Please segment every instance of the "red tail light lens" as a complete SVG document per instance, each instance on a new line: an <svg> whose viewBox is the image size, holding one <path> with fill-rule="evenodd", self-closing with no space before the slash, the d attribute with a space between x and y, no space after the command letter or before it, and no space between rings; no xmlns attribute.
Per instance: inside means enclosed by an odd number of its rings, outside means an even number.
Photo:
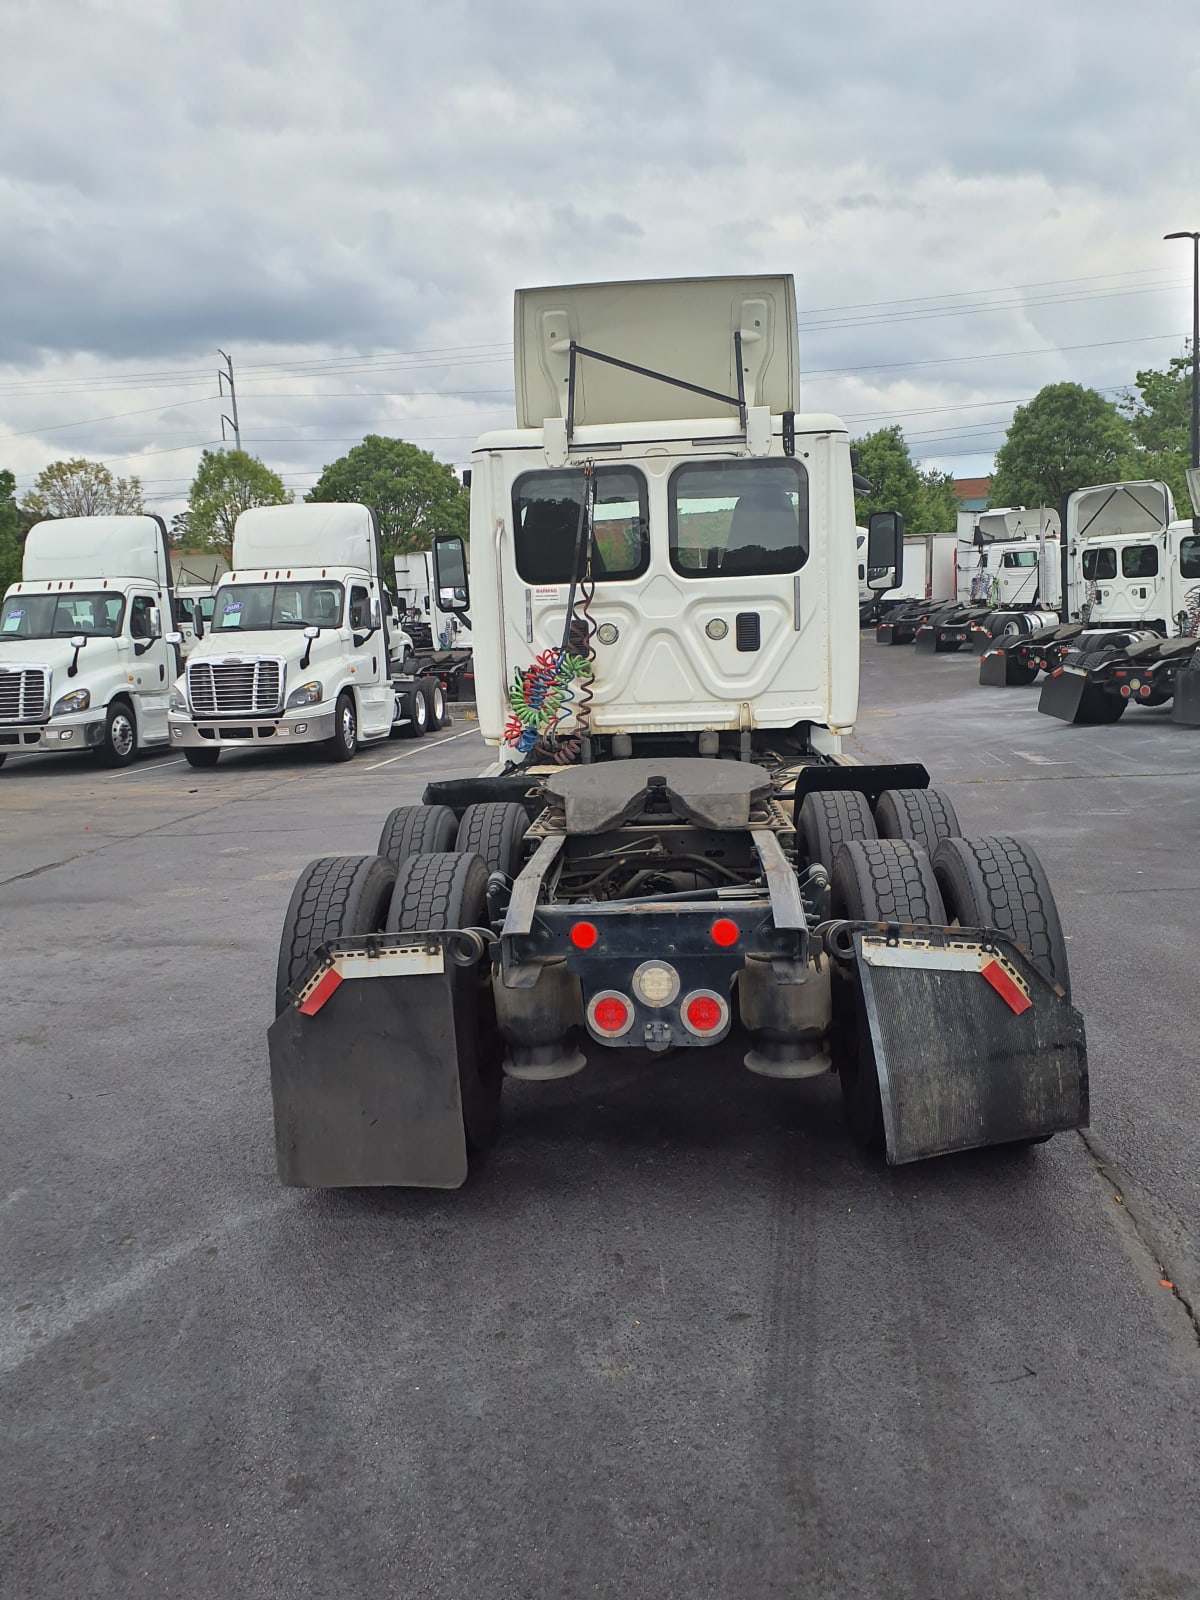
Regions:
<svg viewBox="0 0 1200 1600"><path fill-rule="evenodd" d="M719 918L713 924L711 930L711 936L715 944L721 947L730 947L737 943L740 935L739 927L733 920L726 918Z"/></svg>
<svg viewBox="0 0 1200 1600"><path fill-rule="evenodd" d="M585 950L591 949L596 945L598 938L598 931L595 925L586 921L582 921L572 926L569 935L570 940L578 949Z"/></svg>
<svg viewBox="0 0 1200 1600"><path fill-rule="evenodd" d="M588 1020L593 1031L600 1035L614 1038L624 1035L632 1027L634 1016L632 1004L626 997L614 991L604 991L593 997L588 1006Z"/></svg>
<svg viewBox="0 0 1200 1600"><path fill-rule="evenodd" d="M692 993L685 998L681 1010L681 1016L685 1026L693 1035L702 1036L717 1033L724 1028L729 1018L728 1004L715 992L699 990Z"/></svg>

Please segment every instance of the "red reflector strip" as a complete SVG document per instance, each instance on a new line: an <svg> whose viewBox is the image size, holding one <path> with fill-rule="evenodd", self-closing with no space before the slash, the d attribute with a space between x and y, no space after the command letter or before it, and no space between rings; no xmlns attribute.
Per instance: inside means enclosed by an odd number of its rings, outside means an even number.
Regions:
<svg viewBox="0 0 1200 1600"><path fill-rule="evenodd" d="M332 966L323 976L299 1007L300 1014L307 1016L315 1015L325 1004L343 981L341 974Z"/></svg>
<svg viewBox="0 0 1200 1600"><path fill-rule="evenodd" d="M998 961L991 960L980 969L983 976L1016 1015L1021 1015L1032 1006L1032 1002L1013 981Z"/></svg>

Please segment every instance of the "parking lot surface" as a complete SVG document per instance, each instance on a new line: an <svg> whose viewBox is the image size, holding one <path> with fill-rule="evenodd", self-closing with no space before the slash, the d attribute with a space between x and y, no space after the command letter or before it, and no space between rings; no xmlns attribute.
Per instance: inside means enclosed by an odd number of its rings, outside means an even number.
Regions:
<svg viewBox="0 0 1200 1600"><path fill-rule="evenodd" d="M9 1597L537 1597L1154 1596L1198 1596L1200 1189L1195 987L1200 928L1200 737L1142 709L1112 728L1073 728L1036 715L1036 690L979 689L973 660L880 649L866 639L859 756L925 760L971 833L1015 832L1036 844L1056 889L1091 1048L1093 1129L1029 1152L993 1151L889 1170L849 1143L834 1081L785 1084L754 1078L728 1050L593 1071L554 1085L507 1084L505 1134L486 1167L459 1192L287 1192L275 1180L266 1048L279 928L296 874L316 854L372 850L388 809L418 799L427 780L476 773L491 756L468 723L413 744L375 746L344 768L302 755L233 755L206 773L164 756L108 773L79 758L19 758L0 771L0 922L4 943L4 1118L0 1181L0 1594Z"/></svg>

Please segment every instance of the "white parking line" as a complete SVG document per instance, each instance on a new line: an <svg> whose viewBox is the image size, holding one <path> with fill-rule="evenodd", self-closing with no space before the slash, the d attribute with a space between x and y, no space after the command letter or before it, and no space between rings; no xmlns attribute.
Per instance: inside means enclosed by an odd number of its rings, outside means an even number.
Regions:
<svg viewBox="0 0 1200 1600"><path fill-rule="evenodd" d="M113 777L125 777L153 775L171 766L184 764L186 758L181 757L163 762L159 761L112 774Z"/></svg>
<svg viewBox="0 0 1200 1600"><path fill-rule="evenodd" d="M478 734L478 728L473 728L446 738L437 740L431 745L423 741L414 744L412 748L384 761L376 763L361 770L371 772L384 767L433 747L459 739Z"/></svg>

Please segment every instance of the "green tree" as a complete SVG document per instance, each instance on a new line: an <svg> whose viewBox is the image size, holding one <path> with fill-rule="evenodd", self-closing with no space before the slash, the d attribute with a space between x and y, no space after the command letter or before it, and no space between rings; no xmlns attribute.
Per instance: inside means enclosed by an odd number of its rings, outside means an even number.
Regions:
<svg viewBox="0 0 1200 1600"><path fill-rule="evenodd" d="M864 527L871 513L879 511L897 511L903 516L906 533L929 531L924 525L926 509L926 487L910 456L909 448L898 425L878 430L852 443L858 454L857 472L871 483L870 493L856 496L856 521Z"/></svg>
<svg viewBox="0 0 1200 1600"><path fill-rule="evenodd" d="M290 503L293 497L278 475L257 458L241 450L203 451L190 491L187 518L187 539L193 548L219 553L231 562L234 526L240 513L252 507Z"/></svg>
<svg viewBox="0 0 1200 1600"><path fill-rule="evenodd" d="M20 536L20 516L15 497L15 477L10 471L0 469L0 596L21 577L22 543Z"/></svg>
<svg viewBox="0 0 1200 1600"><path fill-rule="evenodd" d="M306 498L310 501L357 501L376 511L386 555L427 548L437 534L469 536L469 492L459 481L452 468L416 446L399 439L370 435L345 455L327 466Z"/></svg>
<svg viewBox="0 0 1200 1600"><path fill-rule="evenodd" d="M140 481L136 476L125 479L117 477L102 463L79 457L51 463L39 473L33 489L24 496L20 507L31 520L122 514L142 514L144 510Z"/></svg>
<svg viewBox="0 0 1200 1600"><path fill-rule="evenodd" d="M1128 420L1135 446L1133 469L1134 476L1164 480L1170 486L1178 508L1185 512L1190 505L1185 474L1190 461L1190 431L1192 383L1190 342L1183 354L1172 358L1165 370L1147 369L1136 373L1135 392L1127 391L1119 403L1120 409Z"/></svg>
<svg viewBox="0 0 1200 1600"><path fill-rule="evenodd" d="M1118 481L1129 475L1134 454L1130 428L1113 403L1094 390L1067 382L1045 386L1027 406L1018 407L997 457L990 498L993 505L1058 506L1064 496L1083 486Z"/></svg>
<svg viewBox="0 0 1200 1600"><path fill-rule="evenodd" d="M950 532L956 531L959 506L952 475L932 469L920 474L923 493L922 520L924 525L914 531L929 533Z"/></svg>

